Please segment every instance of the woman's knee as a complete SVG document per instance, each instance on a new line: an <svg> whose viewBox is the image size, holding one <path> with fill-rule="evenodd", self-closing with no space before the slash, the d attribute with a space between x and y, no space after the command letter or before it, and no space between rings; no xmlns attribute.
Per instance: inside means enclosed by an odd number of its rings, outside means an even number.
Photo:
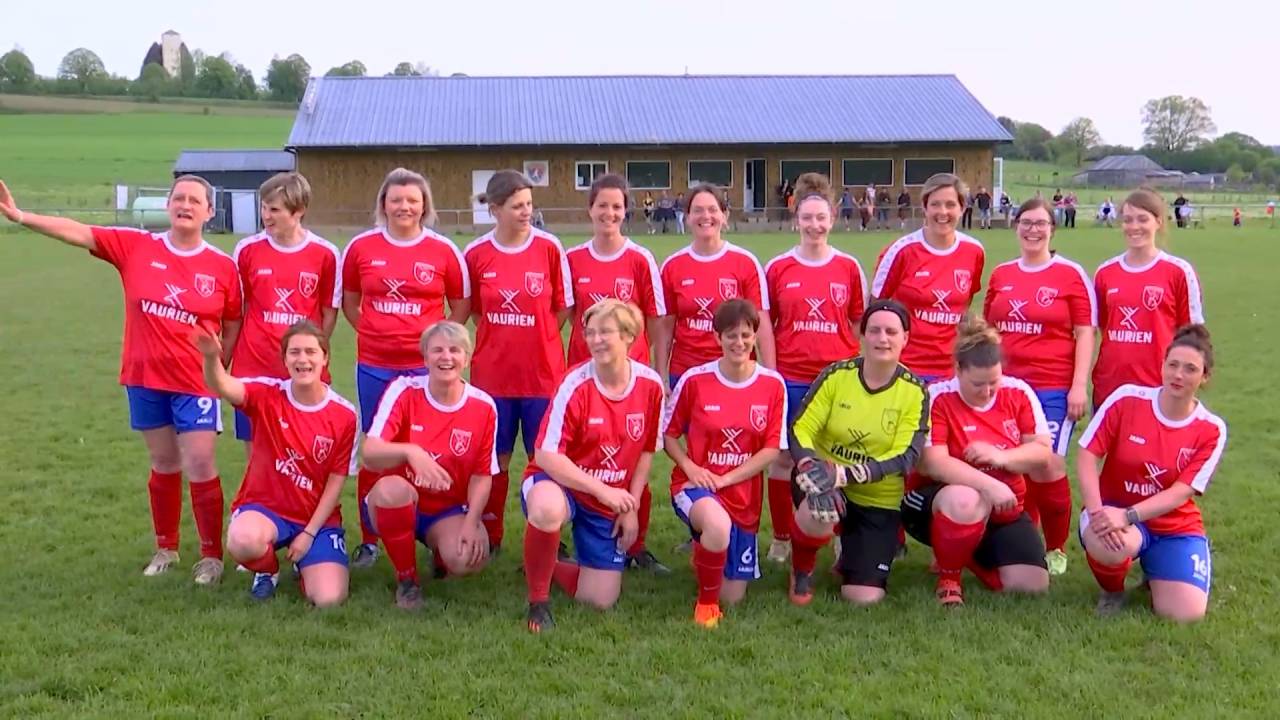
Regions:
<svg viewBox="0 0 1280 720"><path fill-rule="evenodd" d="M841 590L841 595L843 599L853 604L861 606L869 606L874 605L882 601L886 596L886 589L872 586L850 585L842 585Z"/></svg>
<svg viewBox="0 0 1280 720"><path fill-rule="evenodd" d="M397 507L414 503L417 499L417 494L413 485L404 477L396 475L389 475L378 479L370 490L366 500L370 505L380 507Z"/></svg>
<svg viewBox="0 0 1280 720"><path fill-rule="evenodd" d="M713 501L701 501L694 509L696 520L694 524L700 536L699 543L706 549L712 552L720 552L728 549L732 527L731 519L721 506Z"/></svg>
<svg viewBox="0 0 1280 720"><path fill-rule="evenodd" d="M939 491L935 497L933 504L934 511L942 513L955 522L968 524L983 521L989 514L989 508L980 494L975 490L966 486L956 485L950 485Z"/></svg>
<svg viewBox="0 0 1280 720"><path fill-rule="evenodd" d="M348 591L347 583L330 583L320 584L315 587L308 585L307 590L307 598L318 608L332 607L342 604L347 597Z"/></svg>
<svg viewBox="0 0 1280 720"><path fill-rule="evenodd" d="M1031 566L1006 566L999 569L1002 590L1006 592L1033 594L1042 594L1048 591L1050 582L1047 570L1042 568Z"/></svg>
<svg viewBox="0 0 1280 720"><path fill-rule="evenodd" d="M538 483L530 490L526 499L527 519L529 523L540 530L550 532L558 530L567 520L567 508L563 493L557 486L546 490L537 486L543 483Z"/></svg>

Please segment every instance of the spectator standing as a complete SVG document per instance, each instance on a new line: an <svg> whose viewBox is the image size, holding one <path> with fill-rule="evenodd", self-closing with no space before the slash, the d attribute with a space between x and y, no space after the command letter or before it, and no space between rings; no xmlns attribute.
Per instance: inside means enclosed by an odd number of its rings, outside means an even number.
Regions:
<svg viewBox="0 0 1280 720"><path fill-rule="evenodd" d="M987 191L985 187L980 186L977 194L974 195L974 202L977 206L979 217L979 225L980 229L991 229L992 207L993 196Z"/></svg>

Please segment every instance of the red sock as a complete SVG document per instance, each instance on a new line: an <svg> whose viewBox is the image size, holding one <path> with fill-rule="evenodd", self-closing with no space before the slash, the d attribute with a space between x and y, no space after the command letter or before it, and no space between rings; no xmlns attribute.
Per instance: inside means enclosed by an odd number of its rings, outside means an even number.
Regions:
<svg viewBox="0 0 1280 720"><path fill-rule="evenodd" d="M148 487L153 525L157 548L175 551L179 549L179 531L182 503L182 473L161 473L151 470Z"/></svg>
<svg viewBox="0 0 1280 720"><path fill-rule="evenodd" d="M1132 559L1126 559L1120 565L1110 566L1102 564L1086 552L1087 562L1098 584L1106 592L1123 592L1125 587L1125 580L1132 563Z"/></svg>
<svg viewBox="0 0 1280 720"><path fill-rule="evenodd" d="M1071 512L1071 491L1068 478L1064 476L1049 483L1029 482L1028 487L1031 505L1037 507L1042 521L1046 547L1050 550L1062 550L1065 546L1070 532Z"/></svg>
<svg viewBox="0 0 1280 720"><path fill-rule="evenodd" d="M396 571L397 581L411 580L416 583L418 579L414 533L417 519L416 509L413 503L398 507L387 507L375 506L373 510L380 536L388 557Z"/></svg>
<svg viewBox="0 0 1280 720"><path fill-rule="evenodd" d="M557 562L557 553L560 537L560 532L546 532L527 523L524 541L524 553L523 562L529 602L545 602L549 600L550 588Z"/></svg>
<svg viewBox="0 0 1280 720"><path fill-rule="evenodd" d="M509 471L501 471L493 476L490 494L482 516L482 523L486 530L491 548L500 545L504 536L504 525L505 507L509 490Z"/></svg>
<svg viewBox="0 0 1280 720"><path fill-rule="evenodd" d="M932 518L931 539L940 577L958 578L963 568L971 561L973 552L980 542L985 530L986 522L966 524L957 523L940 512L935 512Z"/></svg>
<svg viewBox="0 0 1280 720"><path fill-rule="evenodd" d="M806 534L797 524L793 522L791 535L792 551L792 567L794 571L812 573L816 565L816 557L819 550L827 545L830 539L830 535L818 538Z"/></svg>
<svg viewBox="0 0 1280 720"><path fill-rule="evenodd" d="M697 604L718 604L719 598L724 576L724 571L728 553L727 549L717 552L709 551L699 542L695 541L693 545L693 562L698 585Z"/></svg>
<svg viewBox="0 0 1280 720"><path fill-rule="evenodd" d="M204 482L189 482L193 512L201 545L201 557L221 559L223 552L222 542L224 501L220 478L217 476Z"/></svg>
<svg viewBox="0 0 1280 720"><path fill-rule="evenodd" d="M381 473L362 467L358 470L357 479L357 508L364 507L366 498L372 488L381 477ZM362 512L355 513L360 517L361 537L361 544L377 545L378 536L366 522Z"/></svg>
<svg viewBox="0 0 1280 720"><path fill-rule="evenodd" d="M239 563L246 568L256 573L264 573L274 575L279 571L279 561L275 548L268 546L265 553L261 557L245 562Z"/></svg>
<svg viewBox="0 0 1280 720"><path fill-rule="evenodd" d="M652 503L651 489L646 485L643 490L638 509L638 536L627 552L627 556L634 556L645 550L645 542L650 522Z"/></svg>
<svg viewBox="0 0 1280 720"><path fill-rule="evenodd" d="M581 566L574 562L557 561L554 569L552 578L555 584L570 597L576 597Z"/></svg>
<svg viewBox="0 0 1280 720"><path fill-rule="evenodd" d="M783 541L789 541L791 537L791 529L794 523L794 508L791 492L791 485L789 477L777 477L769 476L767 484L768 502L773 531L773 539Z"/></svg>
<svg viewBox="0 0 1280 720"><path fill-rule="evenodd" d="M1003 585L998 568L987 568L979 565L974 561L971 560L966 566L990 591L999 592L1003 590Z"/></svg>

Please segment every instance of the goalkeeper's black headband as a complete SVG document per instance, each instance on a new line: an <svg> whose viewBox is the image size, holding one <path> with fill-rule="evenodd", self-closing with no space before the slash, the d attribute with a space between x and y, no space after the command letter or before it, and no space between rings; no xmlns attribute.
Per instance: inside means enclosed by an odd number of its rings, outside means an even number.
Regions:
<svg viewBox="0 0 1280 720"><path fill-rule="evenodd" d="M875 313L884 311L890 312L899 318L903 327L904 331L910 332L910 316L906 308L899 302L891 298L877 299L870 303L861 317L859 329L861 334L865 334L870 317Z"/></svg>

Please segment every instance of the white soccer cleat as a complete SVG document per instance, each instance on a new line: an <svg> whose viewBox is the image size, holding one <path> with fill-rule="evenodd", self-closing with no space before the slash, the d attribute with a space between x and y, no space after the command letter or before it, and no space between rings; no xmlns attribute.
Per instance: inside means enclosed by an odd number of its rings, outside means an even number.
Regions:
<svg viewBox="0 0 1280 720"><path fill-rule="evenodd" d="M192 574L195 584L203 586L210 586L219 583L222 577L224 567L221 559L215 558L202 558L193 567Z"/></svg>
<svg viewBox="0 0 1280 720"><path fill-rule="evenodd" d="M791 554L791 545L789 541L785 540L780 540L775 538L772 541L767 554L767 560L780 564L784 564L788 562Z"/></svg>
<svg viewBox="0 0 1280 720"><path fill-rule="evenodd" d="M160 575L168 571L180 560L179 555L176 551L165 549L158 549L148 564L144 569L143 574L148 577Z"/></svg>

